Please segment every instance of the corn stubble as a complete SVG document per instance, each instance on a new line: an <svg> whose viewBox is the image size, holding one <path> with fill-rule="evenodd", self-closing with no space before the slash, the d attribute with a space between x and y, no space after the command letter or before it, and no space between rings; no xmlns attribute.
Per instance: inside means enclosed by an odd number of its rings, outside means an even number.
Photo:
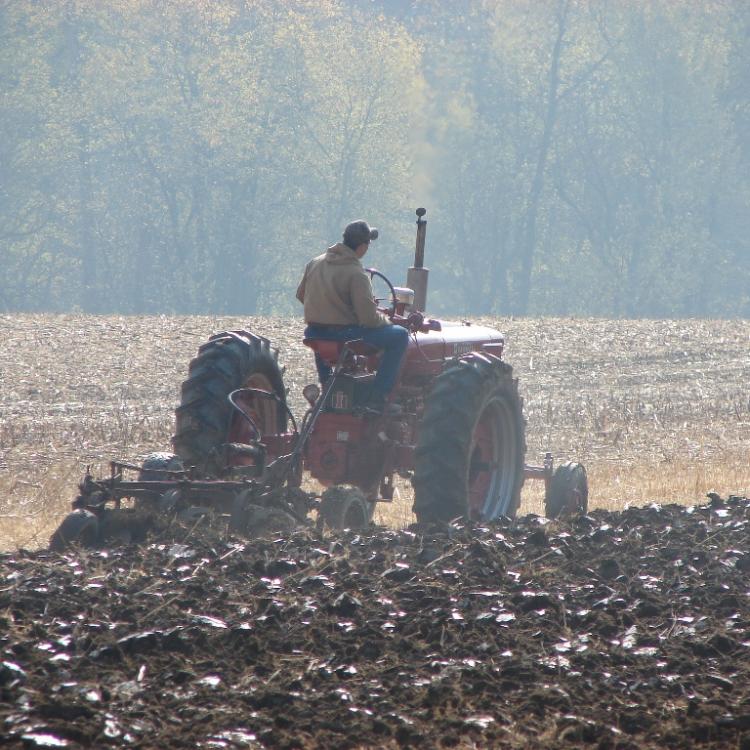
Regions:
<svg viewBox="0 0 750 750"><path fill-rule="evenodd" d="M750 482L750 321L627 321L550 319L482 319L507 334L506 356L520 379L527 420L528 461L535 462L550 449L558 462L571 459L586 463L591 490L589 506L615 509L655 502L693 504L713 488L722 494L749 494ZM0 548L43 546L74 497L77 482L89 464L95 473L107 472L109 458L135 459L151 451L168 449L173 427L173 411L190 360L212 331L242 327L266 335L280 348L291 405L298 416L304 411L301 388L315 378L311 354L301 343L302 322L296 318L136 317L62 315L0 315ZM410 482L400 480L395 502L378 506L375 521L397 528L412 523ZM543 490L540 483L528 483L524 490L521 512L543 513Z"/></svg>

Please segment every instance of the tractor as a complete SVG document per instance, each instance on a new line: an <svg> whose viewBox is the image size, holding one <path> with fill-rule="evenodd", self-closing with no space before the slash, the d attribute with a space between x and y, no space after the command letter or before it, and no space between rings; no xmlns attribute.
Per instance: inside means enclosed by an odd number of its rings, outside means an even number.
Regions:
<svg viewBox="0 0 750 750"><path fill-rule="evenodd" d="M396 407L374 415L365 408L380 352L363 341L304 340L305 344L332 367L332 377L323 385L309 384L302 391L309 408L299 423L290 409L277 350L265 336L240 329L213 334L190 363L176 415L173 453L152 453L140 465L113 460L109 476L97 480L87 471L71 511L51 538L51 548L61 549L73 542L96 546L114 538L135 541L143 537L155 518L170 513L189 520L211 514L228 520L231 531L247 536L311 522L309 512L317 511L317 525L339 528L364 528L371 522L376 503L393 501L396 477L411 479L417 523L446 523L458 519L481 522L516 515L525 479L542 479L545 483L545 514L551 518L587 511L588 482L583 465L571 461L554 468L552 454L546 453L542 465L527 465L523 405L512 366L504 360L505 337L496 330L467 322L439 320L425 316L429 269L424 267L426 212L422 207L417 212L416 256L404 287L398 287L376 269L368 269L376 288L384 288L377 305L392 321L409 329L409 344L390 403ZM306 475L324 489L304 490Z"/></svg>

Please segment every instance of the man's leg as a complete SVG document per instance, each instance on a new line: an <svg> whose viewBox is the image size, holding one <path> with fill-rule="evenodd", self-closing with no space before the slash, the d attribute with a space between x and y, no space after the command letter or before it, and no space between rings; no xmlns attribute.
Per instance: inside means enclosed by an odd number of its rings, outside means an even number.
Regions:
<svg viewBox="0 0 750 750"><path fill-rule="evenodd" d="M332 369L316 351L315 356L315 362L320 384L324 387L332 373Z"/></svg>
<svg viewBox="0 0 750 750"><path fill-rule="evenodd" d="M343 341L361 337L362 328L354 326L344 328L308 325L304 332L304 338L324 340ZM315 362L320 384L323 387L332 375L332 367L326 363L318 353L315 353Z"/></svg>
<svg viewBox="0 0 750 750"><path fill-rule="evenodd" d="M393 388L398 376L402 360L408 344L408 333L406 329L397 325L388 325L383 327L363 329L362 338L366 341L383 350L382 358L372 385L371 395L372 401L384 401Z"/></svg>

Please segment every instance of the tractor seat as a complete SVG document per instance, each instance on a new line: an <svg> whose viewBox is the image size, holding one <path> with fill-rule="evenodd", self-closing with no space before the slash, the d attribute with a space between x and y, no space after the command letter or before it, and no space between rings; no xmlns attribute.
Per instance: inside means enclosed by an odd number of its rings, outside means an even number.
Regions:
<svg viewBox="0 0 750 750"><path fill-rule="evenodd" d="M310 348L324 360L328 364L336 364L345 346L353 355L370 357L375 355L380 352L379 348L360 339L351 340L346 342L321 339L305 338L302 343Z"/></svg>

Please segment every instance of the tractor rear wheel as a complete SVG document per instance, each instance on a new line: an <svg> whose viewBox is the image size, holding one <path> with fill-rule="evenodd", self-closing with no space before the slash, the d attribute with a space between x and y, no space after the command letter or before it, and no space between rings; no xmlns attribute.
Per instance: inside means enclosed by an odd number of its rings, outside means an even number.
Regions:
<svg viewBox="0 0 750 750"><path fill-rule="evenodd" d="M228 401L228 395L241 387L256 388L273 393L286 405L286 392L277 352L267 339L245 331L230 331L216 334L200 348L198 356L190 362L188 378L182 385L181 402L176 411L176 430L172 440L175 451L186 466L197 467L202 474L217 475L223 468L221 445L230 442L247 443L254 438L250 425ZM252 416L262 434L285 433L287 425L287 410L272 399L255 399Z"/></svg>
<svg viewBox="0 0 750 750"><path fill-rule="evenodd" d="M511 366L494 357L472 353L458 360L453 360L437 378L426 402L415 453L415 469L412 481L415 491L414 511L419 522L448 521L460 517L476 520L490 520L503 516L514 517L520 502L520 493L524 478L525 444L525 426L517 380L513 376Z"/></svg>

